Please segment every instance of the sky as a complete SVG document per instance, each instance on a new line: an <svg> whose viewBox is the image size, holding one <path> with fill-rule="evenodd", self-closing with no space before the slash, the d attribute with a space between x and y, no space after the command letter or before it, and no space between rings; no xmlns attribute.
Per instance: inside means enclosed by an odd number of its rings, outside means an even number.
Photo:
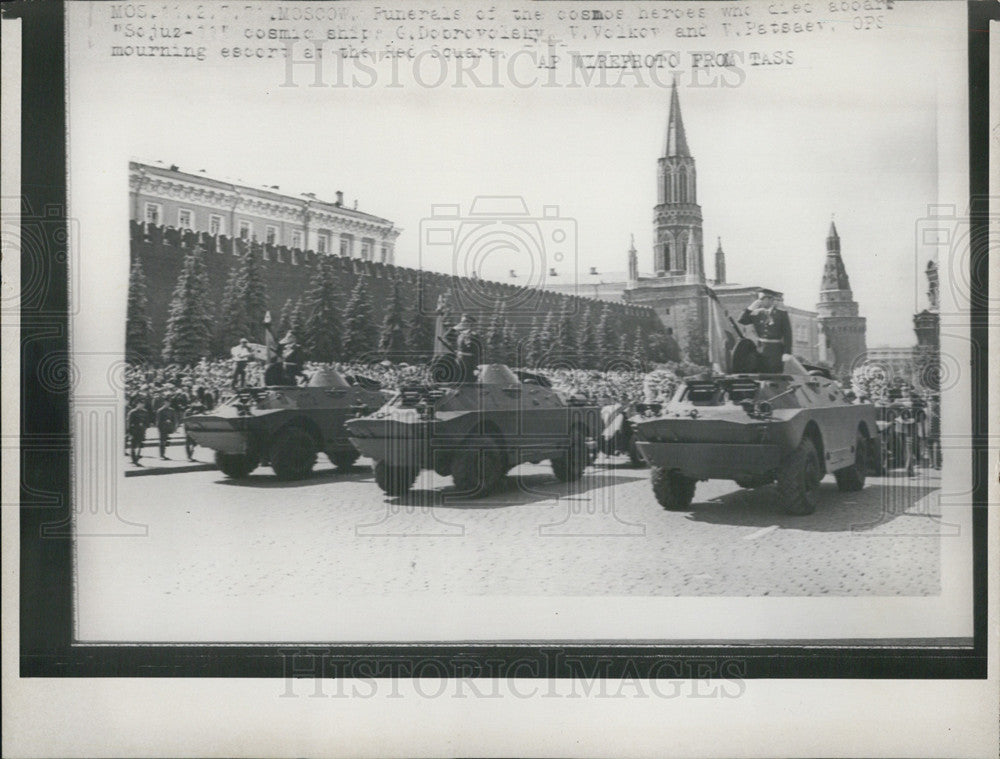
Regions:
<svg viewBox="0 0 1000 759"><path fill-rule="evenodd" d="M521 195L533 215L552 205L575 231L575 268L584 284L591 266L608 273L624 271L630 236L634 234L641 271L651 271L657 158L662 152L669 104L669 87L436 87L310 88L308 71L299 87L279 87L285 76L282 64L164 64L142 60L110 61L92 53L102 40L92 19L75 27L88 42L70 67L71 137L71 188L124 177L129 158L177 165L183 170L333 198L338 189L362 210L393 220L403 231L396 245L396 263L448 272L455 264L446 254L422 255L418 232L434 204L459 204L463 212L480 195ZM930 15L907 9L897 12L890 27L877 34L849 33L771 41L698 40L697 45L744 49L795 48L795 65L745 68L739 86L692 86L689 71L680 71L680 98L689 146L697 164L699 201L703 211L706 270L711 277L717 237L723 241L729 281L764 285L784 292L787 305L815 309L831 217L837 222L844 262L862 315L868 318L868 345L913 345L912 314L924 307L926 253L917 245L915 228L931 203L962 201L943 196L959 168L941 164L940 141L953 108L941 98L964 71L964 41L940 45L941 23ZM82 191L76 205L113 224L113 214ZM493 260L488 266L500 277L525 263ZM555 264L563 281L574 278L572 259Z"/></svg>

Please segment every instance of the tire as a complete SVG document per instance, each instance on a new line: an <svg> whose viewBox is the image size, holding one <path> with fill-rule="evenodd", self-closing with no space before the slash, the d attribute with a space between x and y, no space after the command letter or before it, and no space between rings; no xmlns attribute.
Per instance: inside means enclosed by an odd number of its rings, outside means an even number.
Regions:
<svg viewBox="0 0 1000 759"><path fill-rule="evenodd" d="M633 433L629 435L626 450L629 460L631 466L635 468L642 468L648 465L643 458L637 446L637 442L635 434Z"/></svg>
<svg viewBox="0 0 1000 759"><path fill-rule="evenodd" d="M420 470L414 467L387 464L385 460L375 462L374 471L375 479L380 488L389 496L398 497L405 495L412 487Z"/></svg>
<svg viewBox="0 0 1000 759"><path fill-rule="evenodd" d="M247 477L257 466L257 462L255 458L245 454L226 454L217 451L215 454L215 461L218 468L228 477L234 479L242 479Z"/></svg>
<svg viewBox="0 0 1000 759"><path fill-rule="evenodd" d="M494 439L487 437L484 441L456 455L452 460L451 469L453 483L456 489L474 498L482 497L493 491L507 472L504 456Z"/></svg>
<svg viewBox="0 0 1000 759"><path fill-rule="evenodd" d="M868 465L868 457L869 441L860 433L856 437L855 450L855 462L850 466L839 470L834 473L839 491L848 492L858 491L864 488Z"/></svg>
<svg viewBox="0 0 1000 759"><path fill-rule="evenodd" d="M869 469L868 474L872 476L879 477L884 476L886 468L885 455L885 448L880 437L875 437L868 441L870 445L868 460Z"/></svg>
<svg viewBox="0 0 1000 759"><path fill-rule="evenodd" d="M360 456L359 452L355 450L345 451L334 452L328 455L329 460L333 463L338 470L347 470L351 469Z"/></svg>
<svg viewBox="0 0 1000 759"><path fill-rule="evenodd" d="M588 455L585 435L580 427L574 427L570 434L569 446L568 450L556 457L551 459L553 473L560 482L572 482L580 479L587 466Z"/></svg>
<svg viewBox="0 0 1000 759"><path fill-rule="evenodd" d="M786 513L794 515L807 515L813 513L816 507L816 496L821 476L818 454L814 445L808 437L804 437L796 449L780 467L777 479L777 488L778 502Z"/></svg>
<svg viewBox="0 0 1000 759"><path fill-rule="evenodd" d="M689 509L696 489L696 480L682 475L679 471L654 466L651 470L651 482L654 494L658 502L666 511L684 511Z"/></svg>
<svg viewBox="0 0 1000 759"><path fill-rule="evenodd" d="M278 433L271 444L269 457L271 465L277 477L281 480L288 481L304 479L309 476L315 463L317 455L317 446L312 437L303 429L296 427L290 427Z"/></svg>

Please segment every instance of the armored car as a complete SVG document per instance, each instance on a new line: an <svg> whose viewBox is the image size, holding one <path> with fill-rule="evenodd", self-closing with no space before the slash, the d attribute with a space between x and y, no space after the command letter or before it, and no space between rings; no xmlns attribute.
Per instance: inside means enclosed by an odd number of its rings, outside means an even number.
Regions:
<svg viewBox="0 0 1000 759"><path fill-rule="evenodd" d="M833 474L841 491L862 490L872 457L878 457L878 426L874 406L849 402L838 383L820 370L810 371L794 358L789 358L782 374L730 374L689 378L679 386L672 399L666 404L639 404L639 414L632 419L640 453L651 466L651 484L658 502L668 510L687 510L693 499L697 481L730 478L742 487L754 488L775 482L778 506L790 514L809 514L815 510L817 488L825 474Z"/></svg>
<svg viewBox="0 0 1000 759"><path fill-rule="evenodd" d="M260 465L269 465L280 480L302 479L311 473L319 452L323 452L338 469L350 468L360 455L348 439L344 424L348 418L380 408L389 397L373 379L351 375L344 376L331 368L315 372L307 385L255 387L238 390L210 413L192 416L185 420L186 434L198 445L214 449L216 464L230 478L244 478Z"/></svg>
<svg viewBox="0 0 1000 759"><path fill-rule="evenodd" d="M364 455L375 460L375 478L385 493L398 497L410 490L421 470L431 469L443 476L451 476L457 491L474 498L492 491L510 469L524 462L550 461L554 475L561 481L573 481L581 477L588 461L587 441L599 431L600 410L578 398L558 392L543 375L514 371L502 364L480 365L472 381L441 381L403 387L380 411L346 422L350 442Z"/></svg>

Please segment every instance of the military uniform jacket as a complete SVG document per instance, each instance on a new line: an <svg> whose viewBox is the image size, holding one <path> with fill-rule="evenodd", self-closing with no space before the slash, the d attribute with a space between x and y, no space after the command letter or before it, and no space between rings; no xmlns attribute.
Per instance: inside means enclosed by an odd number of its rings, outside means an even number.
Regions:
<svg viewBox="0 0 1000 759"><path fill-rule="evenodd" d="M790 354L792 350L792 332L789 317L787 312L777 308L773 308L769 311L762 309L752 312L746 308L738 320L740 324L753 325L758 337L764 345L780 340L784 352Z"/></svg>
<svg viewBox="0 0 1000 759"><path fill-rule="evenodd" d="M458 331L455 344L456 348L456 355L459 359L463 359L467 360L474 365L478 365L481 361L482 346L478 335L472 330Z"/></svg>

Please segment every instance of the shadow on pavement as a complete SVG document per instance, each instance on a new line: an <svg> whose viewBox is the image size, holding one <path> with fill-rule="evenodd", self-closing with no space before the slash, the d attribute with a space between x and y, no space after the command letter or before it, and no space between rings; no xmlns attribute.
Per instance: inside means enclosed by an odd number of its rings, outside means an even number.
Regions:
<svg viewBox="0 0 1000 759"><path fill-rule="evenodd" d="M289 489L327 485L337 482L350 482L373 481L373 476L369 467L355 466L348 470L340 470L331 467L314 471L310 476L302 480L284 481L277 478L269 467L260 467L245 479L233 479L226 477L220 473L220 478L214 483L234 487L269 489Z"/></svg>
<svg viewBox="0 0 1000 759"><path fill-rule="evenodd" d="M697 492L688 520L706 523L758 527L777 526L781 528L817 532L855 532L871 530L901 517L929 519L937 519L937 506L933 506L933 514L926 504L914 510L916 503L939 488L937 479L932 484L921 478L870 478L864 489L857 492L840 492L831 477L822 482L818 494L816 511L812 515L796 516L784 513L777 504L775 487L770 485L754 490L739 490L711 500L699 502Z"/></svg>
<svg viewBox="0 0 1000 759"><path fill-rule="evenodd" d="M641 470L632 470L634 474L610 473L606 471L593 472L589 469L579 481L572 483L562 483L554 475L546 473L520 474L515 471L508 474L492 494L482 498L470 498L450 485L440 488L411 490L406 496L387 500L400 506L435 507L468 510L498 509L559 499L572 499L589 500L588 492L612 486L623 485L646 477Z"/></svg>

